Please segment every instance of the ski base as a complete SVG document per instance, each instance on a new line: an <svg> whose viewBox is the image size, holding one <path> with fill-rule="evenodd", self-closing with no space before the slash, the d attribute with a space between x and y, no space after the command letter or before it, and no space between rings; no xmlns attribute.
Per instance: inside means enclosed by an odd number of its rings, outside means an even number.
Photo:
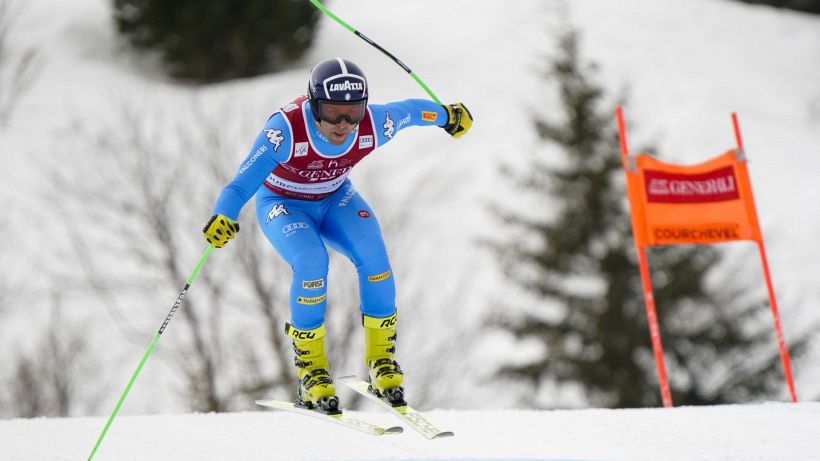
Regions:
<svg viewBox="0 0 820 461"><path fill-rule="evenodd" d="M421 414L408 405L394 407L374 394L369 391L369 384L355 376L344 376L336 380L376 403L399 418L428 439L436 439L455 436L452 431L442 431L435 427Z"/></svg>
<svg viewBox="0 0 820 461"><path fill-rule="evenodd" d="M256 400L256 404L276 409L283 410L312 417L318 419L336 424L365 433L377 436L402 433L404 428L397 426L386 428L371 424L359 419L346 416L344 413L334 414L327 414L314 410L299 406L291 402L272 400Z"/></svg>

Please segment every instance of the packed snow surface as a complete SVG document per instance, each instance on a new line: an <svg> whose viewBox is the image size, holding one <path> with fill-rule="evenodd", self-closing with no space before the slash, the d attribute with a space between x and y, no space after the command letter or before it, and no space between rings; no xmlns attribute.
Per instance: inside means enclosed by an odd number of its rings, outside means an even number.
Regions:
<svg viewBox="0 0 820 461"><path fill-rule="evenodd" d="M523 460L576 461L639 460L690 461L703 460L784 461L817 460L820 452L820 402L794 404L778 403L664 409L580 410L529 411L521 410L473 411L433 410L426 416L440 428L455 431L455 438L428 440L405 426L405 433L376 437L304 416L279 411L122 417L115 421L94 460L140 461L309 460ZM0 459L11 461L86 460L104 423L104 418L0 420ZM395 425L401 421L369 404L374 410L350 414L380 425Z"/></svg>

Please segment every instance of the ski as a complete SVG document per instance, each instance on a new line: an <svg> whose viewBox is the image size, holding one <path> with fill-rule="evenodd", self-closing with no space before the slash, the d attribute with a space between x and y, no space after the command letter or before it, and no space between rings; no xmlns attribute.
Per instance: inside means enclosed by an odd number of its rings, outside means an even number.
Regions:
<svg viewBox="0 0 820 461"><path fill-rule="evenodd" d="M435 439L454 436L454 433L450 431L442 431L434 426L420 413L408 405L394 407L374 394L369 391L369 384L355 376L345 376L337 379L337 380L392 413L428 439Z"/></svg>
<svg viewBox="0 0 820 461"><path fill-rule="evenodd" d="M321 420L337 424L345 427L376 436L395 434L403 432L403 428L398 426L386 428L374 425L356 418L349 417L342 413L336 414L326 414L297 405L291 402L272 400L256 400L256 404L272 408L313 417Z"/></svg>

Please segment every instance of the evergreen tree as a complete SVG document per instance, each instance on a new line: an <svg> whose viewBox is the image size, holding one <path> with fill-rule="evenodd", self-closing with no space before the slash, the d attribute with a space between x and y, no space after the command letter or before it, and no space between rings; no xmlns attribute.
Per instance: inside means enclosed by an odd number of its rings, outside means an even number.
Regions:
<svg viewBox="0 0 820 461"><path fill-rule="evenodd" d="M820 1L816 0L739 0L745 3L770 5L776 7L790 9L803 12L815 14L820 14Z"/></svg>
<svg viewBox="0 0 820 461"><path fill-rule="evenodd" d="M576 33L568 33L561 39L561 56L550 65L550 75L560 88L563 121L556 123L539 118L534 122L540 139L559 148L564 157L560 166L549 166L542 158L532 158L526 173L511 173L521 192L543 204L537 219L499 210L503 220L519 232L513 242L497 245L509 278L540 300L538 307L521 317L501 321L519 340L534 339L545 346L543 356L528 362L507 365L499 372L505 377L528 380L537 389L544 383L580 384L590 405L609 407L659 406L660 396L628 211L613 108L604 108L604 91L590 79L590 68L580 61ZM765 302L752 302L747 291L724 286L716 293L706 283L708 273L721 262L721 255L714 246L676 246L651 250L649 258L673 401L677 405L710 404L741 401L774 395L785 388L769 312ZM792 342L793 350L804 347L805 337Z"/></svg>
<svg viewBox="0 0 820 461"><path fill-rule="evenodd" d="M118 29L137 48L158 51L174 77L203 82L210 82L257 75L275 69L284 63L300 57L311 45L319 13L308 1L294 0L214 0L208 1L186 0L113 0L115 22Z"/></svg>

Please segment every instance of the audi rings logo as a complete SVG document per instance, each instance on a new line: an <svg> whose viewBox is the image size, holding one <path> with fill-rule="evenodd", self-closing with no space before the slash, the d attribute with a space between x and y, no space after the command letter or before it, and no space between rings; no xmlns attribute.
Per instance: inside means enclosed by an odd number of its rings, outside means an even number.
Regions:
<svg viewBox="0 0 820 461"><path fill-rule="evenodd" d="M300 229L308 229L309 227L307 223L301 222L292 223L287 225L282 228L282 232L287 236L291 235Z"/></svg>

